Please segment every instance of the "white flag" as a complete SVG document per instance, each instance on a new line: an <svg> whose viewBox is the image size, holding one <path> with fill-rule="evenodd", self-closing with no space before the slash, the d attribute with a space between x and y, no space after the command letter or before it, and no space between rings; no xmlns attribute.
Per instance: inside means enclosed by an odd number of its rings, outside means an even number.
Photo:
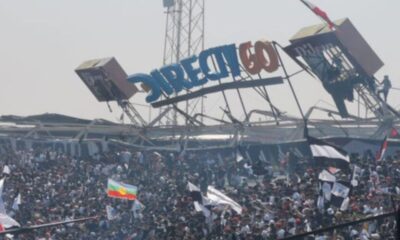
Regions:
<svg viewBox="0 0 400 240"><path fill-rule="evenodd" d="M132 211L134 211L143 210L145 207L140 201L136 199L133 204L132 207Z"/></svg>
<svg viewBox="0 0 400 240"><path fill-rule="evenodd" d="M323 170L319 175L319 180L327 182L336 182L336 177L327 171L325 170Z"/></svg>
<svg viewBox="0 0 400 240"><path fill-rule="evenodd" d="M8 165L5 165L3 169L3 173L6 174L8 174L8 176L11 172L10 167L9 169Z"/></svg>
<svg viewBox="0 0 400 240"><path fill-rule="evenodd" d="M21 204L21 195L20 192L14 200L12 207L12 209L17 210L19 209L19 205Z"/></svg>
<svg viewBox="0 0 400 240"><path fill-rule="evenodd" d="M210 210L209 210L201 204L196 201L194 203L195 210L198 212L203 212L204 216L207 218L211 216L211 214Z"/></svg>
<svg viewBox="0 0 400 240"><path fill-rule="evenodd" d="M6 214L6 211L4 203L2 198L2 194L4 185L4 178L2 179L0 179L0 214Z"/></svg>
<svg viewBox="0 0 400 240"><path fill-rule="evenodd" d="M117 218L118 218L118 214L116 212L114 208L108 205L106 207L107 219L109 220L113 220Z"/></svg>
<svg viewBox="0 0 400 240"><path fill-rule="evenodd" d="M341 205L340 210L342 211L346 211L348 209L350 201L350 200L347 196L346 200L345 198Z"/></svg>
<svg viewBox="0 0 400 240"><path fill-rule="evenodd" d="M188 182L187 189L190 191L196 191L201 192L199 187L198 187L190 182Z"/></svg>
<svg viewBox="0 0 400 240"><path fill-rule="evenodd" d="M136 199L133 204L131 210L133 213L133 215L135 219L140 218L141 218L141 209L142 211L145 207L140 201Z"/></svg>
<svg viewBox="0 0 400 240"><path fill-rule="evenodd" d="M2 195L4 184L4 178L0 179L0 197Z"/></svg>
<svg viewBox="0 0 400 240"><path fill-rule="evenodd" d="M243 157L241 153L239 153L241 152L237 150L236 153L236 162L239 162L243 160Z"/></svg>
<svg viewBox="0 0 400 240"><path fill-rule="evenodd" d="M9 216L5 214L0 213L0 226L1 224L4 228L19 227L20 227L20 224L12 218Z"/></svg>
<svg viewBox="0 0 400 240"><path fill-rule="evenodd" d="M326 200L329 201L331 200L331 185L328 183L324 182L322 186L323 195Z"/></svg>
<svg viewBox="0 0 400 240"><path fill-rule="evenodd" d="M233 200L221 192L216 189L212 186L208 186L207 194L207 198L216 205L220 205L219 204L223 205L227 205L229 206L235 211L239 214L241 214L242 210L242 207L237 203Z"/></svg>
<svg viewBox="0 0 400 240"><path fill-rule="evenodd" d="M358 186L358 182L359 178L361 175L362 169L359 167L355 165L353 170L353 174L351 182L351 184L353 187L357 187Z"/></svg>

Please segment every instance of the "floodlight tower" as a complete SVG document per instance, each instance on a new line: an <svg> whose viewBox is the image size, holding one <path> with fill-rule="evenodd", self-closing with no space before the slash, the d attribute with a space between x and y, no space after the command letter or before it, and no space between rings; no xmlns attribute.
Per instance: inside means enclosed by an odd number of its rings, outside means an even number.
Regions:
<svg viewBox="0 0 400 240"><path fill-rule="evenodd" d="M163 63L164 65L178 62L182 59L198 53L204 49L204 14L205 0L163 0L163 5L166 10L167 17L166 22L165 39L164 48ZM173 111L173 124L177 125L178 122L177 117L177 112ZM191 107L189 102L186 102L186 113L190 115ZM201 102L201 112L203 113L204 102L202 97Z"/></svg>

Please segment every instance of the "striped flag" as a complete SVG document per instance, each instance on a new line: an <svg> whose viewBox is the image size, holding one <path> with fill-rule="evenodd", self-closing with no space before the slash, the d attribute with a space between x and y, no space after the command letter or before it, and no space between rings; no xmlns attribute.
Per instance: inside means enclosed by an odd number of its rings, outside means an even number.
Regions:
<svg viewBox="0 0 400 240"><path fill-rule="evenodd" d="M308 143L309 143L313 158L321 165L329 167L344 168L349 168L350 158L346 151L338 147L321 140L312 137L308 137Z"/></svg>
<svg viewBox="0 0 400 240"><path fill-rule="evenodd" d="M301 0L302 4L303 3L312 11L318 16L322 18L329 26L330 29L333 29L335 26L335 24L331 21L326 12L322 10L318 7L313 4L307 0Z"/></svg>
<svg viewBox="0 0 400 240"><path fill-rule="evenodd" d="M127 184L120 182L115 181L111 179L108 179L107 189L107 193L109 197L116 198L132 200L135 200L137 197L137 187L132 185Z"/></svg>
<svg viewBox="0 0 400 240"><path fill-rule="evenodd" d="M376 161L380 161L383 160L384 157L388 146L388 138L386 135L381 145L379 152L378 152L376 157Z"/></svg>

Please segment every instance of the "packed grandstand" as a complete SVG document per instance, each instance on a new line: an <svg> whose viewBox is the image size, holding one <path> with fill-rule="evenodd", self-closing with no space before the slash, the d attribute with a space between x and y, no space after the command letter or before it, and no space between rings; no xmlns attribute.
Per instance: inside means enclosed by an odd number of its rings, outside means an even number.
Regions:
<svg viewBox="0 0 400 240"><path fill-rule="evenodd" d="M179 153L146 151L139 152L121 148L88 157L77 157L44 148L14 151L10 146L2 148L1 161L4 183L2 195L6 213L24 226L97 215L97 220L65 225L16 236L12 239L54 239L254 239L275 240L314 230L392 211L395 207L393 197L399 193L400 167L400 152L376 162L370 151L362 155L352 154L350 169L328 169L337 179L345 179L350 176L358 182L350 189L348 206L344 207L325 200L322 207L318 202L321 189L321 170L309 157L299 156L289 151L274 162L266 162L261 159L249 159L233 151L206 151L199 153L183 152ZM303 239L395 239L395 217L390 217L310 236ZM195 203L195 196L188 187L189 183L199 188L205 199L210 185L241 206L239 212L229 204L211 204L199 209ZM138 189L135 201L109 197L107 193L107 183L109 179L134 185ZM352 173L358 168L357 179ZM16 202L19 194L20 201Z"/></svg>

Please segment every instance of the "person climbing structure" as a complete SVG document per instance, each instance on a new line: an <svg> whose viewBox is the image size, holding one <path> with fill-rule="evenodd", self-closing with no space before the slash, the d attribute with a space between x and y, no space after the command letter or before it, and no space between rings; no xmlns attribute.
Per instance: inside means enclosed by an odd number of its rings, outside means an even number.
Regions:
<svg viewBox="0 0 400 240"><path fill-rule="evenodd" d="M377 95L380 97L382 93L383 95L385 103L387 101L387 97L390 89L392 87L391 82L388 76L389 75L385 75L380 87L378 91L377 90Z"/></svg>

